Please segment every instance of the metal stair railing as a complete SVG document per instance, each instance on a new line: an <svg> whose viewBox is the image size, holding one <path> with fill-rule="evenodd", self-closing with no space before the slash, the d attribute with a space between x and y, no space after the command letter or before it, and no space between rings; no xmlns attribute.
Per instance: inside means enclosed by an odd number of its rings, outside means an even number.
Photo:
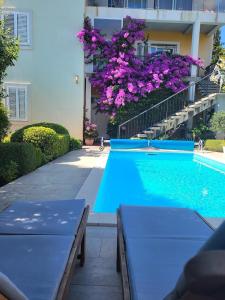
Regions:
<svg viewBox="0 0 225 300"><path fill-rule="evenodd" d="M166 119L185 108L194 103L197 99L193 102L188 101L188 92L191 87L195 87L199 84L204 80L209 79L214 72L213 70L212 72L203 77L195 82L190 83L189 85L180 91L170 96L153 106L135 116L124 122L118 126L117 138L130 138L136 135L141 133L145 130L147 130L151 127L156 126L157 128L157 123L161 122Z"/></svg>

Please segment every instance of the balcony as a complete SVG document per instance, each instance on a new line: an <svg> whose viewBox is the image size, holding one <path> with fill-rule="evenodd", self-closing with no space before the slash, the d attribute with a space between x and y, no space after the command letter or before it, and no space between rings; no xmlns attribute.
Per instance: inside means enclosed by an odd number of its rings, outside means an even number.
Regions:
<svg viewBox="0 0 225 300"><path fill-rule="evenodd" d="M166 10L171 10L194 11L201 11L218 13L219 12L225 13L225 0L87 0L87 6L106 7L122 8L137 9L148 9L157 10L161 9Z"/></svg>

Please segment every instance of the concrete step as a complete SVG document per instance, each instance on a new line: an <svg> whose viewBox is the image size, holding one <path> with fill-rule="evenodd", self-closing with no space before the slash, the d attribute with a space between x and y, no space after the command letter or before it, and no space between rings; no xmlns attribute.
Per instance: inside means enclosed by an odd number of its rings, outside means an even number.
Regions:
<svg viewBox="0 0 225 300"><path fill-rule="evenodd" d="M137 137L140 138L147 138L147 134L137 134Z"/></svg>

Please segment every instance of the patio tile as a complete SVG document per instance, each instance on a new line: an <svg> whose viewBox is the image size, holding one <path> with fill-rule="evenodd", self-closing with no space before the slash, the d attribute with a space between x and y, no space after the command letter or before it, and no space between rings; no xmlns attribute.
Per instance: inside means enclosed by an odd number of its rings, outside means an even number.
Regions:
<svg viewBox="0 0 225 300"><path fill-rule="evenodd" d="M88 257L95 258L100 256L101 248L102 244L102 240L99 238L93 238L89 237L87 242L86 249L86 256Z"/></svg>
<svg viewBox="0 0 225 300"><path fill-rule="evenodd" d="M116 260L117 251L116 247L117 241L116 239L105 239L102 244L100 252L100 257L105 258L109 258L113 259L115 258Z"/></svg>
<svg viewBox="0 0 225 300"><path fill-rule="evenodd" d="M89 287L81 285L72 285L68 300L95 300L122 300L122 294L120 288L116 287L96 286L89 286Z"/></svg>
<svg viewBox="0 0 225 300"><path fill-rule="evenodd" d="M116 227L114 227L108 226L110 227L104 226L88 226L87 231L87 237L92 237L104 239L107 238L116 238L117 234L117 230Z"/></svg>
<svg viewBox="0 0 225 300"><path fill-rule="evenodd" d="M99 257L97 258L87 258L85 265L83 268L79 268L75 273L74 277L72 281L72 284L89 286L91 285L96 286L100 285L105 286L115 286L120 287L121 285L121 280L120 276L121 275L116 272L116 259L112 259Z"/></svg>

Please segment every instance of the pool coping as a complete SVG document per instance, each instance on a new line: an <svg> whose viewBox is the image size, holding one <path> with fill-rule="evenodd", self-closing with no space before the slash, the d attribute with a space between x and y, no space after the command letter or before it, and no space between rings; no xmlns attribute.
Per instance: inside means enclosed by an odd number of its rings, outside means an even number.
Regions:
<svg viewBox="0 0 225 300"><path fill-rule="evenodd" d="M109 225L113 226L117 223L116 213L95 213L93 210L101 182L107 162L110 152L110 151L115 152L149 152L172 153L181 153L196 154L221 163L225 164L225 154L222 161L217 159L213 156L214 152L204 151L193 151L177 150L161 149L149 148L127 149L116 149L106 148L102 153L102 155L96 158L96 162L90 173L83 184L76 196L77 199L85 199L87 204L90 205L90 212L88 220L88 223L92 225ZM203 217L206 221L210 223L211 226L215 228L219 226L225 219L225 218L209 218Z"/></svg>

